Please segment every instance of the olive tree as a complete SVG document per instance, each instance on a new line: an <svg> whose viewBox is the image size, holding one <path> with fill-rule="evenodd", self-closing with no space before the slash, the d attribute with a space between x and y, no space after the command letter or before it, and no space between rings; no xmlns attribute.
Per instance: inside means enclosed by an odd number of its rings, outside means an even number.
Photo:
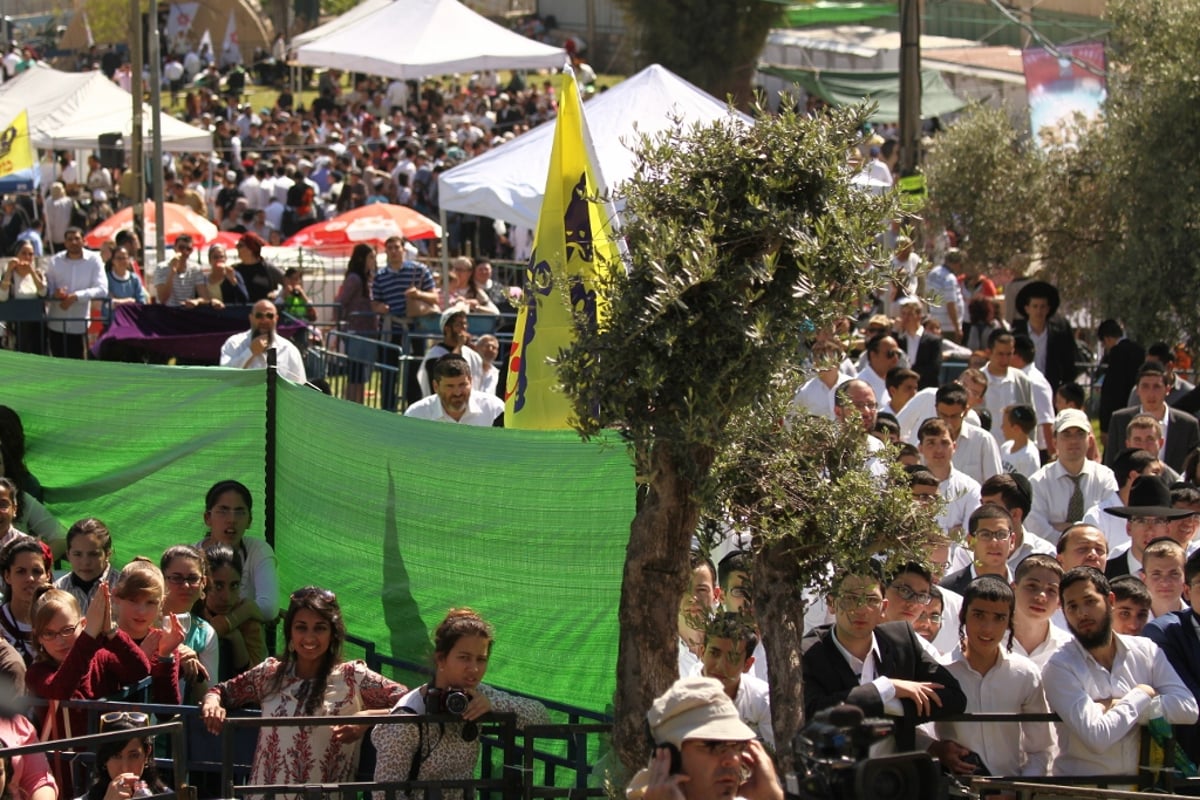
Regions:
<svg viewBox="0 0 1200 800"><path fill-rule="evenodd" d="M628 438L640 489L623 573L614 738L623 763L630 768L645 758L644 715L652 700L675 680L677 671L677 612L686 587L689 546L702 510L720 505L718 474L730 475L722 464L738 452L744 464L769 461L778 447L799 447L805 426L782 426L782 399L796 389L800 339L851 308L886 278L875 238L893 212L893 201L854 190L845 154L858 137L865 111L856 107L811 120L791 114L759 117L753 125L730 119L642 140L635 177L619 190L625 201L629 268L601 289L608 302L607 322L597 330L580 323L575 343L558 354L559 377L573 404L575 426L585 435L616 427ZM814 564L832 518L815 517L783 548L810 547L796 554L798 564ZM773 680L789 682L789 693L798 697L799 673L775 665L796 659L795 636L776 639L790 650L787 656L770 656ZM766 517L747 488L739 501L761 523ZM810 472L821 468L813 458L785 466ZM785 611L794 627L804 610L793 604ZM787 580L766 575L763 591ZM780 604L793 603L792 589L780 593ZM775 630L763 630L770 649ZM805 503L801 493L784 503ZM765 462L759 478L773 473ZM800 508L782 509L794 518Z"/></svg>

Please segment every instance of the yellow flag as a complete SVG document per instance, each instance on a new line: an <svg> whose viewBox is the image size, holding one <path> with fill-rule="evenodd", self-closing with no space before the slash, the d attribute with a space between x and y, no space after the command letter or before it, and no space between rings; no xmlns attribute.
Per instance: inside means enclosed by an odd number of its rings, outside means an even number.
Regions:
<svg viewBox="0 0 1200 800"><path fill-rule="evenodd" d="M613 216L610 203L594 201L602 190L601 177L593 156L575 76L568 71L563 80L549 172L527 275L527 294L520 305L507 376L505 426L526 429L567 429L572 403L559 386L555 366L547 362L574 339L573 313L587 314L595 325L603 325L606 308L597 291L598 278L612 273L620 263L620 251L613 233Z"/></svg>
<svg viewBox="0 0 1200 800"><path fill-rule="evenodd" d="M7 192L33 191L37 183L38 173L35 165L29 131L27 111L22 111L4 130L0 137L0 189Z"/></svg>

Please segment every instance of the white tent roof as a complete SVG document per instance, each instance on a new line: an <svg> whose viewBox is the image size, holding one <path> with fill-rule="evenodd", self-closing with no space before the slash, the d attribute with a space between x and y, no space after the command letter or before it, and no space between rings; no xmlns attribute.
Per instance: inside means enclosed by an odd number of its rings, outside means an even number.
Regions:
<svg viewBox="0 0 1200 800"><path fill-rule="evenodd" d="M485 70L553 68L562 66L566 61L565 50L534 41L498 25L468 9L456 0L394 0L375 12L368 14L297 50L294 58L302 65L332 68L401 79L419 79L426 76Z"/></svg>
<svg viewBox="0 0 1200 800"><path fill-rule="evenodd" d="M31 138L35 147L61 149L94 149L102 133L122 133L128 143L133 127L132 96L98 71L79 73L61 72L39 64L0 86L0 120L11 121L22 111L28 110ZM210 151L213 143L211 134L167 115L162 115L163 147L169 151ZM149 105L144 105L145 140L149 144L153 120Z"/></svg>
<svg viewBox="0 0 1200 800"><path fill-rule="evenodd" d="M635 166L633 149L642 134L652 135L673 127L677 117L684 126L730 117L730 107L656 63L587 102L583 105L597 159L606 184L612 189L633 176ZM439 204L443 209L492 218L536 229L552 149L555 123L551 120L504 144L444 172L439 179ZM737 113L737 117L748 122L749 118Z"/></svg>
<svg viewBox="0 0 1200 800"><path fill-rule="evenodd" d="M293 53L300 48L352 24L366 16L374 13L391 4L395 0L363 0L358 5L324 24L297 35L289 43L289 50Z"/></svg>

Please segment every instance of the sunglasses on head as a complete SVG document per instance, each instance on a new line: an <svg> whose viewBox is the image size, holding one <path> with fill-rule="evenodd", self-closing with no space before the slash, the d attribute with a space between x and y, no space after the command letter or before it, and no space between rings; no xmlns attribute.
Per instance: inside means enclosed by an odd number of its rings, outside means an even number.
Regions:
<svg viewBox="0 0 1200 800"><path fill-rule="evenodd" d="M126 722L138 727L145 727L149 725L149 715L142 712L115 711L105 713L100 716L100 729L103 733L105 728L122 722Z"/></svg>

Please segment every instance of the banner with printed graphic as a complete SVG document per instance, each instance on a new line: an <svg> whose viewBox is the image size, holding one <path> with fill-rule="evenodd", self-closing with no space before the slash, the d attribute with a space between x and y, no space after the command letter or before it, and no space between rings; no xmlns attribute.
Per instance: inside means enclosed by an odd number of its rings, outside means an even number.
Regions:
<svg viewBox="0 0 1200 800"><path fill-rule="evenodd" d="M1106 94L1106 59L1104 45L1098 41L1056 47L1053 53L1042 47L1026 49L1022 53L1030 112L1031 130L1038 147L1044 151L1060 147L1074 147L1079 133L1074 116L1080 113L1086 121L1096 120L1101 116Z"/></svg>
<svg viewBox="0 0 1200 800"><path fill-rule="evenodd" d="M24 111L5 127L0 137L0 192L31 192L38 186L40 175L35 163L33 150L29 133L28 112Z"/></svg>
<svg viewBox="0 0 1200 800"><path fill-rule="evenodd" d="M620 247L614 232L615 214L610 203L599 201L605 187L594 156L575 77L568 70L564 77L548 177L527 275L527 294L521 304L509 362L505 420L506 427L544 430L568 428L572 405L559 386L553 358L574 339L574 315L585 314L593 325L603 325L606 308L596 288L621 265Z"/></svg>

